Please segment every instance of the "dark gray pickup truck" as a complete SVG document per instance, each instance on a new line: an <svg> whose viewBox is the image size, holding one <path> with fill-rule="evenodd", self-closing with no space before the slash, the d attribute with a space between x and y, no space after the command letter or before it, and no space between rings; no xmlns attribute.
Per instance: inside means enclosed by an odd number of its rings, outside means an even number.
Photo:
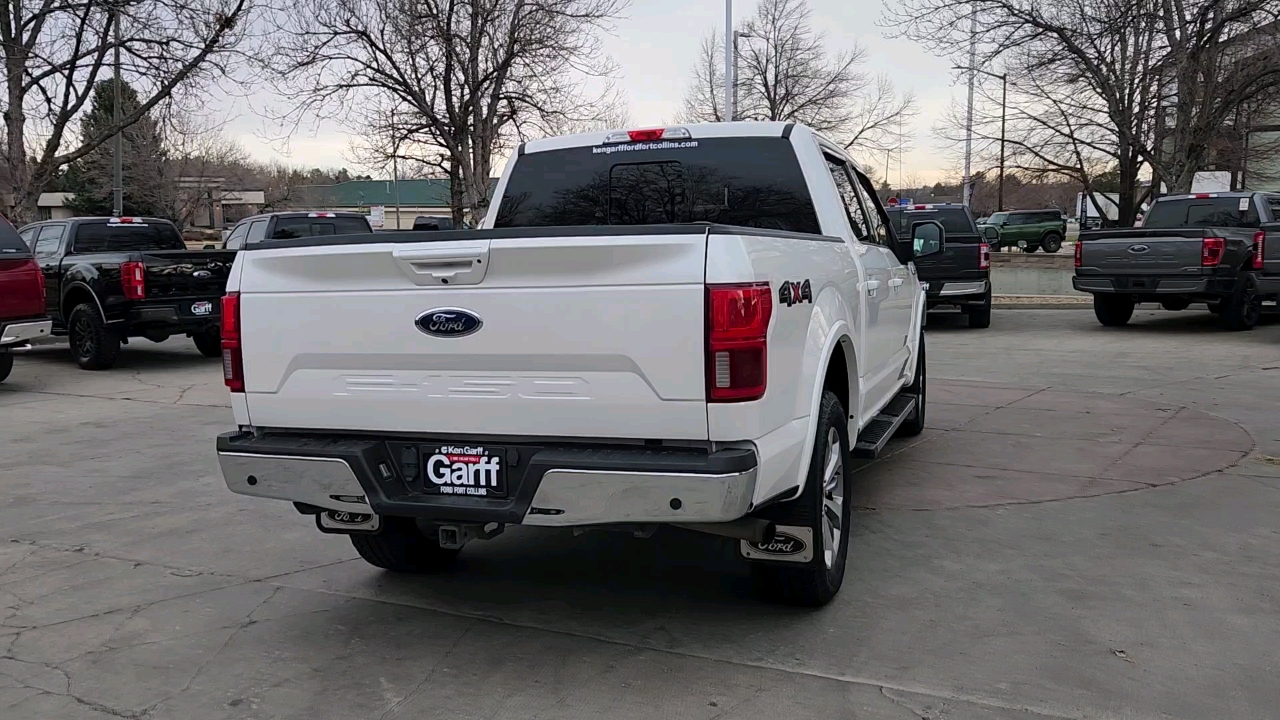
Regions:
<svg viewBox="0 0 1280 720"><path fill-rule="evenodd" d="M1106 327L1127 324L1137 303L1157 303L1169 310L1182 310L1194 303L1207 303L1210 311L1218 315L1222 326L1231 330L1250 330L1259 320L1263 300L1275 300L1280 291L1280 194L1249 192L1225 192L1167 196L1154 201L1140 228L1082 232L1076 247L1074 288L1093 295L1096 318Z"/></svg>

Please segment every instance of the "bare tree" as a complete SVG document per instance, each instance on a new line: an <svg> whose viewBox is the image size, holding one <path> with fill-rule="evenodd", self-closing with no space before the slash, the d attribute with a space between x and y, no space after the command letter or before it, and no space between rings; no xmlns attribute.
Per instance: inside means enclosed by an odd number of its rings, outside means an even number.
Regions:
<svg viewBox="0 0 1280 720"><path fill-rule="evenodd" d="M304 0L276 18L280 40L269 67L287 104L282 116L291 125L316 118L333 118L362 134L395 139L397 146L415 146L431 154L421 160L444 167L454 182L458 203L473 220L481 215L487 204L495 156L525 133L566 121L592 118L599 99L586 94L586 78L608 75L613 69L601 53L599 36L625 6L625 0Z"/></svg>
<svg viewBox="0 0 1280 720"><path fill-rule="evenodd" d="M856 45L833 55L828 52L825 34L814 30L807 0L761 0L754 15L741 26L745 35L739 46L738 110L736 119L802 122L862 154L904 148L906 128L917 112L911 93L898 93L887 76L875 76L858 70L866 59L865 50ZM685 121L719 122L724 116L718 94L723 86L723 71L717 61L717 40L714 34L705 37L685 95L681 118Z"/></svg>
<svg viewBox="0 0 1280 720"><path fill-rule="evenodd" d="M897 32L967 65L971 40L976 45L978 66L1003 65L1010 79L1010 138L1016 168L1073 178L1089 191L1097 177L1113 172L1117 175L1120 225L1131 225L1146 192L1141 182L1150 167L1175 191L1186 191L1241 107L1280 85L1280 48L1275 28L1277 0L1066 0L1049 4L1035 0L908 0L906 10L885 20ZM979 135L989 140L993 135L989 113ZM969 34L970 22L975 16L983 34L977 39Z"/></svg>
<svg viewBox="0 0 1280 720"><path fill-rule="evenodd" d="M0 15L0 43L4 53L6 168L12 192L12 211L20 220L33 219L38 194L62 168L94 151L121 128L132 125L183 92L195 92L227 74L233 53L245 36L250 0L3 0ZM123 75L139 92L139 102L133 110L90 137L74 138L68 126L82 112L96 84L110 74L118 22Z"/></svg>

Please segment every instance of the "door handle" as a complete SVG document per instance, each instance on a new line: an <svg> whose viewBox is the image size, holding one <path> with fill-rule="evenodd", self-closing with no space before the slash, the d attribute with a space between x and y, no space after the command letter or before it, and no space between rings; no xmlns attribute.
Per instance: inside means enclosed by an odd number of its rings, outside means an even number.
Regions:
<svg viewBox="0 0 1280 720"><path fill-rule="evenodd" d="M903 284L904 280L900 278L894 278L889 281L889 286L895 290L895 291Z"/></svg>
<svg viewBox="0 0 1280 720"><path fill-rule="evenodd" d="M881 282L877 280L871 280L866 282L866 291L868 297L875 297L877 289L881 286Z"/></svg>

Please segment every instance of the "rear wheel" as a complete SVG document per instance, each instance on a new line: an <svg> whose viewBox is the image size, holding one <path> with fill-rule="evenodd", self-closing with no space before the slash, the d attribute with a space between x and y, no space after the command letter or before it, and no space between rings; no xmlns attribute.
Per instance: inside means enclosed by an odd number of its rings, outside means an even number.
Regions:
<svg viewBox="0 0 1280 720"><path fill-rule="evenodd" d="M349 536L354 547L360 556L371 565L394 572L431 572L443 569L458 556L459 550L440 548L437 538L425 535L411 518L383 517L381 530L374 534L353 534Z"/></svg>
<svg viewBox="0 0 1280 720"><path fill-rule="evenodd" d="M0 352L0 382L3 382L11 373L14 361L12 353L6 352Z"/></svg>
<svg viewBox="0 0 1280 720"><path fill-rule="evenodd" d="M192 338L197 348L204 357L212 358L221 357L221 340L220 331L217 327L213 329L194 334Z"/></svg>
<svg viewBox="0 0 1280 720"><path fill-rule="evenodd" d="M1246 272L1241 275L1231 296L1223 302L1223 310L1219 317L1219 321L1225 329L1233 331L1243 331L1252 330L1259 320L1261 315L1261 297L1257 291L1257 281L1255 275Z"/></svg>
<svg viewBox="0 0 1280 720"><path fill-rule="evenodd" d="M88 370L101 370L111 368L116 361L120 347L120 338L107 328L96 307L88 303L82 303L73 309L68 322L69 343L73 356L81 368Z"/></svg>
<svg viewBox="0 0 1280 720"><path fill-rule="evenodd" d="M1110 327L1126 325L1131 318L1135 307L1135 303L1131 296L1094 294L1094 301L1095 316L1102 325Z"/></svg>
<svg viewBox="0 0 1280 720"><path fill-rule="evenodd" d="M848 475L849 461L848 417L839 399L831 391L825 391L821 401L812 457L803 492L799 498L774 507L767 515L777 524L779 533L800 531L811 537L812 558L803 564L777 562L753 565L753 571L760 594L770 600L790 605L816 607L828 604L840 590L845 573L851 516Z"/></svg>
<svg viewBox="0 0 1280 720"><path fill-rule="evenodd" d="M1061 249L1063 240L1062 236L1057 233L1052 232L1045 235L1042 240L1041 247L1045 253L1056 253Z"/></svg>
<svg viewBox="0 0 1280 720"><path fill-rule="evenodd" d="M978 329L989 328L991 321L991 307L992 299L990 291L981 305L973 305L968 307L968 327Z"/></svg>

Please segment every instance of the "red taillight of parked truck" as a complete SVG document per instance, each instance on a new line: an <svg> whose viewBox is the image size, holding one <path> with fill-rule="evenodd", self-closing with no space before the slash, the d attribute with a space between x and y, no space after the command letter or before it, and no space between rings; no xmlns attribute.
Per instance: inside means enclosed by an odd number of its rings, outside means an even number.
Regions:
<svg viewBox="0 0 1280 720"><path fill-rule="evenodd" d="M240 328L240 297L238 292L230 292L222 298L221 313L221 347L224 376L224 383L231 392L244 393L244 372Z"/></svg>
<svg viewBox="0 0 1280 720"><path fill-rule="evenodd" d="M1221 260L1225 250L1225 238L1208 237L1203 239L1202 248L1202 267L1207 268L1213 268L1218 266Z"/></svg>
<svg viewBox="0 0 1280 720"><path fill-rule="evenodd" d="M120 264L121 281L125 298L131 300L144 300L146 295L145 276L145 267L142 262L134 261L125 261Z"/></svg>
<svg viewBox="0 0 1280 720"><path fill-rule="evenodd" d="M1260 230L1255 232L1253 239L1252 269L1261 270L1264 266L1265 239L1266 235L1265 231Z"/></svg>
<svg viewBox="0 0 1280 720"><path fill-rule="evenodd" d="M991 265L991 260L990 245L984 242L980 244L980 251L979 270L989 270Z"/></svg>
<svg viewBox="0 0 1280 720"><path fill-rule="evenodd" d="M706 378L708 402L742 402L760 399L765 394L767 382L767 334L772 312L772 292L768 283L708 285L706 299L707 317Z"/></svg>

